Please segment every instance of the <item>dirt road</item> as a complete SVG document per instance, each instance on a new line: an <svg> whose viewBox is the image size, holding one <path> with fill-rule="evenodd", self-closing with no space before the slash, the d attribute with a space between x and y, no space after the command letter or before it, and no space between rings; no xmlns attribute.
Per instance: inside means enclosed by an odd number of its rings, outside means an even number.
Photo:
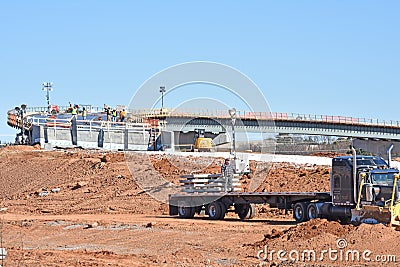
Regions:
<svg viewBox="0 0 400 267"><path fill-rule="evenodd" d="M258 251L247 246L262 240L267 229L285 229L294 223L290 221L278 221L256 220L249 222L243 222L235 218L229 218L224 221L211 221L200 217L195 219L185 220L166 216L120 215L46 215L24 216L17 214L4 214L3 219L3 237L5 246L12 248L8 260L16 264L20 263L29 266L95 266L130 266L138 265L195 266L216 265L246 266L255 265L259 262L256 257ZM90 259L94 254L96 259Z"/></svg>

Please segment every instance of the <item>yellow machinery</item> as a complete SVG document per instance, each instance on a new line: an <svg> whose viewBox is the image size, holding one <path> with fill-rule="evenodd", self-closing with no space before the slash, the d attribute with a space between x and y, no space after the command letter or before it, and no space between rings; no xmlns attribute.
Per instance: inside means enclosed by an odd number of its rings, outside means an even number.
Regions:
<svg viewBox="0 0 400 267"><path fill-rule="evenodd" d="M212 150L213 146L212 138L209 138L205 137L205 129L195 129L194 144L193 152L194 151L205 152L209 152Z"/></svg>
<svg viewBox="0 0 400 267"><path fill-rule="evenodd" d="M399 174L397 173L393 174L392 183L392 189L390 193L390 198L386 199L382 198L377 204L367 204L361 205L361 200L363 196L363 192L368 198L369 193L367 188L365 188L365 185L368 185L368 175L364 173L361 173L360 176L361 179L357 205L355 210L353 210L353 218L355 217L357 221L361 222L366 221L374 221L388 225L394 227L398 230L400 230L400 205L398 193L398 184Z"/></svg>

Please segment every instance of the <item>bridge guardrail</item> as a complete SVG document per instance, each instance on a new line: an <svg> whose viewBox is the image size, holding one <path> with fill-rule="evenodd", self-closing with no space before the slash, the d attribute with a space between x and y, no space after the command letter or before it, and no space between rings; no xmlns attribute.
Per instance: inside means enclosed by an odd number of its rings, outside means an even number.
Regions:
<svg viewBox="0 0 400 267"><path fill-rule="evenodd" d="M96 131L101 129L106 130L110 132L117 131L122 131L126 130L135 131L135 130L139 131L148 130L151 128L151 124L147 123L114 122L110 121L83 120L76 120L78 129L85 131L85 130L90 132L96 130ZM32 124L38 126L46 126L50 128L71 128L71 119L47 118L28 117L27 121Z"/></svg>

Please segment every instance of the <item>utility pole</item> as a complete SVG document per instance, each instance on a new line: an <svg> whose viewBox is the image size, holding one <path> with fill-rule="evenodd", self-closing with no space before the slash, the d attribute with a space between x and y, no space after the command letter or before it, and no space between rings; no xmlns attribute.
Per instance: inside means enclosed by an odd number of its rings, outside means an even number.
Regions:
<svg viewBox="0 0 400 267"><path fill-rule="evenodd" d="M52 113L51 112L50 97L50 91L52 91L53 90L52 85L53 87L53 82L43 82L42 84L43 86L42 90L45 91L46 91L46 95L48 110L48 114Z"/></svg>
<svg viewBox="0 0 400 267"><path fill-rule="evenodd" d="M165 86L160 86L160 91L159 91L161 94L161 102L162 100L161 105L161 113L163 112L164 106L164 94L166 91Z"/></svg>

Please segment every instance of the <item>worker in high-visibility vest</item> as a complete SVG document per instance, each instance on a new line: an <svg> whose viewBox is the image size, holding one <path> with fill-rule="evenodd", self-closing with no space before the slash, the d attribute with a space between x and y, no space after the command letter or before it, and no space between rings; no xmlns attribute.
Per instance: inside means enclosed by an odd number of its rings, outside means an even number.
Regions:
<svg viewBox="0 0 400 267"><path fill-rule="evenodd" d="M72 116L72 118L76 118L78 111L77 105L74 105L71 112Z"/></svg>
<svg viewBox="0 0 400 267"><path fill-rule="evenodd" d="M82 119L85 120L86 120L87 115L87 111L85 107L83 107L82 112Z"/></svg>
<svg viewBox="0 0 400 267"><path fill-rule="evenodd" d="M73 114L71 115L77 115L77 109L76 104L72 109L71 113Z"/></svg>
<svg viewBox="0 0 400 267"><path fill-rule="evenodd" d="M117 113L116 109L113 109L112 114L112 121L115 122L116 122L117 117Z"/></svg>

